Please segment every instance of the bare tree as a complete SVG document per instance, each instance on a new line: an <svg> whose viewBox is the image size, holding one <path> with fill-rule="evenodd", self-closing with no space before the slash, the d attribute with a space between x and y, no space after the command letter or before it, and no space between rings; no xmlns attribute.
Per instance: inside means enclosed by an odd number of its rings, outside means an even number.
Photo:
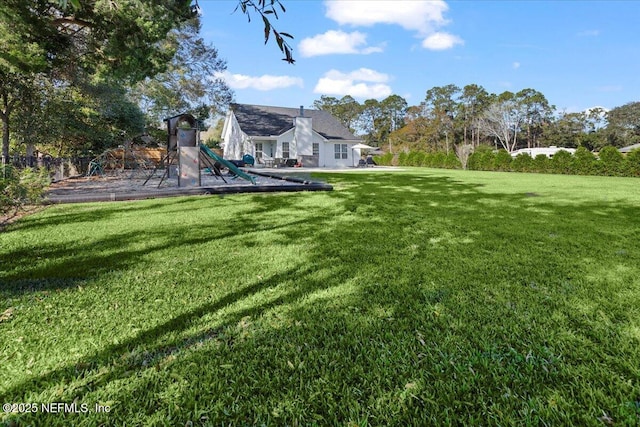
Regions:
<svg viewBox="0 0 640 427"><path fill-rule="evenodd" d="M506 100L494 103L487 109L478 121L479 130L487 136L492 137L498 141L504 149L510 152L516 149L518 133L523 122L524 116L520 104L513 100Z"/></svg>
<svg viewBox="0 0 640 427"><path fill-rule="evenodd" d="M468 144L463 143L455 145L455 152L457 156L460 161L463 168L465 171L467 168L468 160L470 156L473 152L473 144Z"/></svg>

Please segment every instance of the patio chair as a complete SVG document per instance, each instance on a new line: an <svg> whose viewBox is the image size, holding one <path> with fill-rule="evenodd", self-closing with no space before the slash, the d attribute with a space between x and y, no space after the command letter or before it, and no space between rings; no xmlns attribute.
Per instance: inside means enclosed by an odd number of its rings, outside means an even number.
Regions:
<svg viewBox="0 0 640 427"><path fill-rule="evenodd" d="M246 165L255 166L255 161L254 157L249 154L245 154L242 159L242 160Z"/></svg>
<svg viewBox="0 0 640 427"><path fill-rule="evenodd" d="M267 155L261 152L261 155L257 156L256 157L257 162L262 165L266 168L273 168L274 166L274 158Z"/></svg>

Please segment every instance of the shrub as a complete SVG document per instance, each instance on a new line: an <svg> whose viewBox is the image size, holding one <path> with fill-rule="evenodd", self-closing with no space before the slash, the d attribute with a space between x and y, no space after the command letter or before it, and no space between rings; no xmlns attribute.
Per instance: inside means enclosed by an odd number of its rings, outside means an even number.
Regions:
<svg viewBox="0 0 640 427"><path fill-rule="evenodd" d="M411 151L407 156L405 161L407 166L422 166L424 165L425 157L425 153L420 151Z"/></svg>
<svg viewBox="0 0 640 427"><path fill-rule="evenodd" d="M511 163L511 167L513 171L522 172L531 172L533 169L533 158L527 153L523 153L515 157Z"/></svg>
<svg viewBox="0 0 640 427"><path fill-rule="evenodd" d="M468 169L475 170L492 170L493 164L494 153L492 148L485 145L481 145L476 148L473 154L469 157L468 164Z"/></svg>
<svg viewBox="0 0 640 427"><path fill-rule="evenodd" d="M450 169L458 169L462 168L462 165L460 160L456 154L456 153L452 151L447 155L445 156L444 165L445 168Z"/></svg>
<svg viewBox="0 0 640 427"><path fill-rule="evenodd" d="M572 162L573 162L572 170L574 174L583 175L591 175L596 174L596 164L597 160L593 153L586 148L582 146L577 148L573 156Z"/></svg>
<svg viewBox="0 0 640 427"><path fill-rule="evenodd" d="M572 154L567 151L561 150L556 153L549 162L552 173L563 174L571 174L572 172L573 161Z"/></svg>
<svg viewBox="0 0 640 427"><path fill-rule="evenodd" d="M423 165L427 167L438 167L437 162L438 161L436 155L435 157L435 153L425 153L424 159L423 161Z"/></svg>
<svg viewBox="0 0 640 427"><path fill-rule="evenodd" d="M13 209L18 210L25 205L39 203L50 182L50 177L45 169L36 170L29 168L20 171L10 165L0 165L0 213L6 213Z"/></svg>
<svg viewBox="0 0 640 427"><path fill-rule="evenodd" d="M454 152L450 152L448 155L444 152L439 151L436 152L411 151L407 153L402 152L398 156L398 166L417 166L437 168L444 168L453 169L461 167L461 163Z"/></svg>
<svg viewBox="0 0 640 427"><path fill-rule="evenodd" d="M546 173L550 171L550 161L545 154L538 154L533 160L532 164L533 166L533 171L539 173Z"/></svg>
<svg viewBox="0 0 640 427"><path fill-rule="evenodd" d="M406 153L406 155L401 159L403 159L401 164L399 165L402 166L415 166L414 162L416 153L411 151L410 151Z"/></svg>
<svg viewBox="0 0 640 427"><path fill-rule="evenodd" d="M611 146L606 146L599 152L600 164L600 170L604 175L613 176L620 176L624 174L625 165L624 159L621 153L615 147Z"/></svg>
<svg viewBox="0 0 640 427"><path fill-rule="evenodd" d="M407 165L407 161L408 153L404 152L402 152L398 154L397 159L397 165L400 166L405 166Z"/></svg>
<svg viewBox="0 0 640 427"><path fill-rule="evenodd" d="M444 168L446 163L446 154L443 152L438 152L432 153L431 158L431 167L438 168Z"/></svg>
<svg viewBox="0 0 640 427"><path fill-rule="evenodd" d="M430 153L422 151L421 151L419 156L418 157L419 161L417 165L415 166L418 166L429 167L430 159Z"/></svg>
<svg viewBox="0 0 640 427"><path fill-rule="evenodd" d="M0 214L4 213L11 209L14 205L14 200L15 186L18 181L18 179L13 168L7 165L0 165Z"/></svg>
<svg viewBox="0 0 640 427"><path fill-rule="evenodd" d="M550 160L546 155L540 154L533 158L527 153L521 154L514 158L505 150L494 151L492 147L485 145L481 145L468 157L467 168L471 170L527 172L590 175L603 175L640 177L640 149L634 150L625 157L614 147L610 146L605 147L601 150L599 159L585 147L579 147L573 155L566 151L558 151ZM449 154L441 151L434 152L414 151L396 153L388 153L373 158L380 165L411 166L454 169L458 169L464 167L459 158L452 150Z"/></svg>
<svg viewBox="0 0 640 427"><path fill-rule="evenodd" d="M625 158L625 169L627 176L640 177L640 149L635 149L627 154Z"/></svg>
<svg viewBox="0 0 640 427"><path fill-rule="evenodd" d="M480 155L475 152L470 155L468 160L467 163L467 169L470 170L479 170L479 165Z"/></svg>
<svg viewBox="0 0 640 427"><path fill-rule="evenodd" d="M388 152L390 153L386 153L381 156L374 156L374 161L377 163L375 164L389 166L393 163L392 162L394 156L393 153Z"/></svg>
<svg viewBox="0 0 640 427"><path fill-rule="evenodd" d="M501 148L495 155L493 159L493 170L498 171L511 171L511 166L512 158L509 152Z"/></svg>

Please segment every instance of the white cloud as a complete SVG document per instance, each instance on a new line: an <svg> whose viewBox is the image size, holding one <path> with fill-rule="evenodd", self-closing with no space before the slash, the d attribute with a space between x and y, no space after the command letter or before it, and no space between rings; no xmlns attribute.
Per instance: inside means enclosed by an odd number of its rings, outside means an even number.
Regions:
<svg viewBox="0 0 640 427"><path fill-rule="evenodd" d="M300 52L302 57L308 57L331 54L368 54L382 51L382 47L366 47L366 34L356 31L349 33L341 31L331 30L323 34L319 34L313 37L303 39L299 45Z"/></svg>
<svg viewBox="0 0 640 427"><path fill-rule="evenodd" d="M380 45L376 46L370 46L362 49L359 53L364 54L379 53L383 52L385 47L386 47L386 43L381 43Z"/></svg>
<svg viewBox="0 0 640 427"><path fill-rule="evenodd" d="M444 50L449 49L458 44L464 44L463 40L456 36L448 33L441 32L437 32L430 35L423 40L422 45L425 48L432 50Z"/></svg>
<svg viewBox="0 0 640 427"><path fill-rule="evenodd" d="M326 1L327 12L326 16L342 25L348 24L358 26L371 26L379 23L399 25L405 29L417 31L422 34L430 33L433 29L448 23L443 16L444 12L448 10L448 6L443 0L427 1L380 0L376 1L346 0Z"/></svg>
<svg viewBox="0 0 640 427"><path fill-rule="evenodd" d="M372 26L376 24L383 24L398 25L406 30L415 32L417 37L423 38L422 46L428 49L439 50L449 49L458 44L462 44L463 40L457 36L437 31L450 22L444 18L444 13L448 10L448 6L444 0L427 1L423 0L381 0L373 1L351 0L326 0L325 4L327 9L326 16L342 25L365 26Z"/></svg>
<svg viewBox="0 0 640 427"><path fill-rule="evenodd" d="M361 68L351 72L347 74L340 72L336 70L331 70L325 74L325 78L326 77L337 79L345 79L359 81L382 83L389 81L389 77L387 74L378 72L374 70L366 68Z"/></svg>
<svg viewBox="0 0 640 427"><path fill-rule="evenodd" d="M520 62L516 62L518 61L514 62L513 63L512 65L513 69L519 69L521 65Z"/></svg>
<svg viewBox="0 0 640 427"><path fill-rule="evenodd" d="M609 111L611 111L607 108L602 106L594 106L584 110L585 113L587 114L591 114L591 112L596 111L597 111L601 114L598 114L602 117Z"/></svg>
<svg viewBox="0 0 640 427"><path fill-rule="evenodd" d="M295 86L303 87L303 80L299 77L267 75L257 76L251 76L240 74L232 74L228 72L216 73L214 77L222 79L226 82L228 86L234 89L253 89L263 91L267 91Z"/></svg>
<svg viewBox="0 0 640 427"><path fill-rule="evenodd" d="M322 77L318 81L314 89L314 93L329 95L340 95L338 96L350 95L356 98L384 98L392 94L392 90L386 83L390 80L389 75L365 68L361 68L348 73L344 73L337 70L330 70Z"/></svg>

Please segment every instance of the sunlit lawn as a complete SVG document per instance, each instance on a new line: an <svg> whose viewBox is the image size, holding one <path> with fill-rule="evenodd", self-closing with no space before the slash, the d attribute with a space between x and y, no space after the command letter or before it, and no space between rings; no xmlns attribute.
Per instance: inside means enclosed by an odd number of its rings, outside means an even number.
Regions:
<svg viewBox="0 0 640 427"><path fill-rule="evenodd" d="M38 414L0 414L0 421L28 425L488 425L637 425L640 421L640 179L490 173L417 169L405 172L322 174L335 188L334 192L193 197L135 202L55 206L25 218L0 233L0 403L37 403ZM42 403L76 403L64 409L88 413L42 413ZM111 411L96 414L95 404Z"/></svg>

